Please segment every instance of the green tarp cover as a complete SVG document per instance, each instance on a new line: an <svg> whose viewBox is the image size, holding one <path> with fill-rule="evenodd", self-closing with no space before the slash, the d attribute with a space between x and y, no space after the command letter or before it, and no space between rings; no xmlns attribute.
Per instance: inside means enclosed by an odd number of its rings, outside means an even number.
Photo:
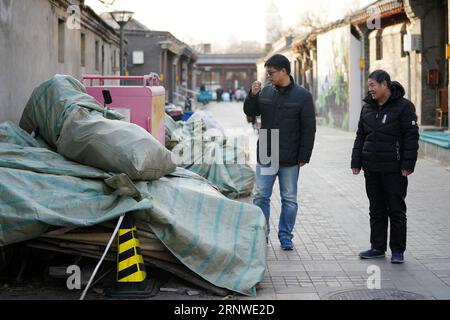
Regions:
<svg viewBox="0 0 450 320"><path fill-rule="evenodd" d="M207 127L202 119L198 119L194 122L186 122L180 121L176 122L171 118L166 116L166 147L170 148L179 159L177 165L198 174L206 179L219 188L222 193L230 198L244 197L250 195L253 189L255 180L255 174L252 168L248 163L246 152L238 137L217 137L208 135Z"/></svg>
<svg viewBox="0 0 450 320"><path fill-rule="evenodd" d="M39 237L52 226L67 227L85 227L112 220L126 213L139 211L136 217L147 222L157 236L174 255L187 267L214 285L247 295L256 295L255 285L263 279L266 263L265 219L260 209L255 206L230 200L222 195L201 177L181 168L169 176L150 182L142 181L132 184L139 192L141 201L126 195L126 179L118 179L100 170L75 163L50 150L40 147L39 143L18 127L9 122L0 124L0 245L6 245Z"/></svg>
<svg viewBox="0 0 450 320"><path fill-rule="evenodd" d="M35 88L25 108L19 124L21 128L30 133L38 127L43 138L52 148L55 148L60 134L65 122L72 112L81 107L91 110L100 112L110 119L120 119L123 117L115 111L104 109L95 99L86 93L86 89L79 81L72 77L67 75L56 75L36 88Z"/></svg>
<svg viewBox="0 0 450 320"><path fill-rule="evenodd" d="M79 81L68 75L57 75L36 88L33 92L21 117L20 127L29 133L36 131L49 146L56 149L58 153L71 160L109 172L122 173L127 174L131 179L145 181L158 179L175 171L176 166L172 161L172 154L146 130L134 124L107 118L114 116L115 112L101 107L95 99L86 93L86 89Z"/></svg>

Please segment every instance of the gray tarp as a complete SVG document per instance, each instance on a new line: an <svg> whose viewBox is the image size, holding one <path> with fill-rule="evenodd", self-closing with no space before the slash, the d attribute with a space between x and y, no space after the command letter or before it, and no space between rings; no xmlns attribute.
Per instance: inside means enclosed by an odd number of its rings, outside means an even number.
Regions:
<svg viewBox="0 0 450 320"><path fill-rule="evenodd" d="M244 197L250 195L254 186L255 174L252 168L248 163L249 156L242 143L242 140L237 137L214 136L214 121L211 120L211 116L205 116L203 112L200 117L194 117L196 113L194 113L192 121L185 122L181 121L176 122L170 117L166 116L166 146L171 149L178 159L177 165L198 174L206 179L219 188L222 193L230 198ZM218 128L215 132L219 134L222 129Z"/></svg>
<svg viewBox="0 0 450 320"><path fill-rule="evenodd" d="M176 167L171 158L171 153L144 129L134 124L105 118L118 116L113 111L102 108L95 99L87 94L83 85L77 80L70 76L64 75L57 75L34 90L23 113L20 123L20 127L29 133L38 128L41 136L50 147L57 149L58 153L74 161L110 172L124 173L134 180L156 180L174 171Z"/></svg>
<svg viewBox="0 0 450 320"><path fill-rule="evenodd" d="M265 219L260 209L255 206L227 199L197 175L181 169L171 175L152 182L135 182L134 186L139 192L142 200L138 201L129 196L123 195L127 190L126 179L114 177L100 170L69 161L55 152L39 147L39 143L12 123L2 123L0 127L0 246L40 237L50 226L75 227L91 226L114 219L125 213L140 211L138 218L147 222L160 240L183 264L214 285L248 295L256 295L255 285L263 279L266 263ZM123 187L114 191L114 187Z"/></svg>

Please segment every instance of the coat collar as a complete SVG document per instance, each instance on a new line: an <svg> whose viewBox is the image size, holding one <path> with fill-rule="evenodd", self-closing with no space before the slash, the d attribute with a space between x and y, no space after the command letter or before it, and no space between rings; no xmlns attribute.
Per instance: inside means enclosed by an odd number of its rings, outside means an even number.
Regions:
<svg viewBox="0 0 450 320"><path fill-rule="evenodd" d="M295 84L294 78L291 76L289 76L291 81L289 85L285 87L277 86L273 86L275 90L276 91L281 95L287 94L294 86Z"/></svg>

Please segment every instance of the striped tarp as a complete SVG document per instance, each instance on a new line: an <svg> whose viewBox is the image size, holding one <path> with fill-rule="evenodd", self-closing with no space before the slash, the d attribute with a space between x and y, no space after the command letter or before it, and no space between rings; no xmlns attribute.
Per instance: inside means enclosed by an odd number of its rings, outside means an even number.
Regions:
<svg viewBox="0 0 450 320"><path fill-rule="evenodd" d="M39 147L38 142L12 123L0 124L0 246L6 245L40 237L52 226L63 227L86 227L113 220L126 213L141 212L137 217L147 222L157 236L172 253L187 267L214 285L247 295L256 295L255 285L262 280L266 265L265 219L260 209L255 206L234 201L225 197L200 176L180 168L173 174L151 182L135 182L134 186L139 190L141 201L124 194L124 187L114 191L111 187L121 187L111 175L100 170L75 163L48 149Z"/></svg>
<svg viewBox="0 0 450 320"><path fill-rule="evenodd" d="M209 135L205 123L202 119L192 122L175 121L169 117L166 117L166 147L170 148L176 156L181 155L178 159L177 165L193 172L205 178L217 187L223 194L232 199L236 198L249 196L253 190L255 179L255 174L248 162L248 153L241 137L218 137Z"/></svg>

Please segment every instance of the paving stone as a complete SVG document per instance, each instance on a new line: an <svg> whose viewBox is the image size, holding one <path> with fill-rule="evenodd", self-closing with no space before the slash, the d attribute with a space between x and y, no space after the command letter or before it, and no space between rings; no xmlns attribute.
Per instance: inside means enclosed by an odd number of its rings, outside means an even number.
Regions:
<svg viewBox="0 0 450 320"><path fill-rule="evenodd" d="M275 292L278 294L284 294L303 293L315 293L316 291L317 290L313 287L303 287L299 285L296 286L282 287L275 288Z"/></svg>
<svg viewBox="0 0 450 320"><path fill-rule="evenodd" d="M281 205L278 182L274 187L272 202L270 247L268 252L269 270L270 275L292 277L298 272L309 281L299 281L299 288L315 290L320 293L332 292L323 279L334 276L338 285L364 288L368 277L367 268L371 265L377 265L381 268L382 286L395 285L418 289L441 300L450 297L449 287L450 263L450 221L448 214L450 206L450 199L441 197L442 194L450 194L450 172L435 162L423 160L418 161L415 172L409 179L407 203L408 207L408 240L405 265L398 266L390 263L390 251L388 250L386 259L374 261L359 260L358 253L368 249L370 233L367 196L365 192L363 175L353 176L348 168L350 155L355 134L325 127L318 127L315 149L310 164L302 169L299 184L300 209L294 232L295 250L288 254L280 249L277 237L273 230L277 229ZM232 126L242 117L242 104L230 104L230 108L212 104L207 107L217 118ZM287 289L285 281L272 279L272 285L280 290ZM282 266L296 264L290 269ZM293 298L302 298L291 292ZM309 288L304 288L303 284L314 286ZM239 127L247 126L239 121Z"/></svg>
<svg viewBox="0 0 450 320"><path fill-rule="evenodd" d="M318 294L316 293L295 293L291 294L277 294L276 296L278 300L320 300L320 298Z"/></svg>
<svg viewBox="0 0 450 320"><path fill-rule="evenodd" d="M319 264L315 263L305 263L304 266L306 271L310 272L311 271L341 271L343 270L341 266L337 263L323 263Z"/></svg>

